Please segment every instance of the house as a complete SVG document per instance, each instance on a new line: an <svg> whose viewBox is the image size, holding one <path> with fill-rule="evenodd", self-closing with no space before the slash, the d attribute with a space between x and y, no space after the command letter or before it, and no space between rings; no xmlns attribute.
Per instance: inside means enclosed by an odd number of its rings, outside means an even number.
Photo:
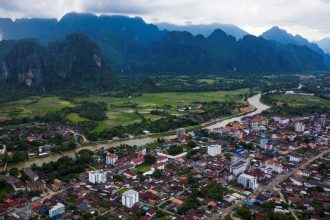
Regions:
<svg viewBox="0 0 330 220"><path fill-rule="evenodd" d="M136 174L130 170L127 170L123 172L123 175L127 177L127 178L136 179L137 178L137 174Z"/></svg>
<svg viewBox="0 0 330 220"><path fill-rule="evenodd" d="M18 191L22 191L26 190L26 188L24 182L21 181L11 176L7 176L7 175L0 174L0 180L6 181L5 182L13 187L16 192Z"/></svg>
<svg viewBox="0 0 330 220"><path fill-rule="evenodd" d="M142 164L144 161L144 157L142 156L137 158L136 158L131 161L131 164L135 165L134 166Z"/></svg>
<svg viewBox="0 0 330 220"><path fill-rule="evenodd" d="M156 169L163 170L165 169L164 163L160 162L153 165L153 166L156 171Z"/></svg>
<svg viewBox="0 0 330 220"><path fill-rule="evenodd" d="M118 160L118 156L116 154L112 153L109 152L106 156L106 164L109 165L115 165L116 161Z"/></svg>
<svg viewBox="0 0 330 220"><path fill-rule="evenodd" d="M163 156L159 156L158 158L157 156L157 163L162 162L163 163L167 163L169 159L167 157Z"/></svg>
<svg viewBox="0 0 330 220"><path fill-rule="evenodd" d="M171 202L178 206L182 205L183 203L183 201L179 199L172 197L171 200Z"/></svg>

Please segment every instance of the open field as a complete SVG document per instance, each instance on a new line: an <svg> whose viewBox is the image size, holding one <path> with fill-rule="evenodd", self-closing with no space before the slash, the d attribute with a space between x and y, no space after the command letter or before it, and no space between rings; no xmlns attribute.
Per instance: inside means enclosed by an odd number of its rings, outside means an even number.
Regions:
<svg viewBox="0 0 330 220"><path fill-rule="evenodd" d="M300 95L279 94L278 94L274 95L270 95L271 98L279 103L285 103L291 106L304 106L308 105L319 106L326 106L330 107L330 101L316 96Z"/></svg>
<svg viewBox="0 0 330 220"><path fill-rule="evenodd" d="M59 110L65 107L73 107L74 104L64 100L63 100L58 97L52 96L50 97L29 97L29 98L17 101L5 103L0 104L0 121L9 119L14 118L33 117L38 115L42 115L49 112L54 112Z"/></svg>
<svg viewBox="0 0 330 220"><path fill-rule="evenodd" d="M123 98L107 96L102 94L76 98L70 102L55 96L45 97L30 97L22 100L0 104L0 121L2 121L14 118L32 117L46 114L46 113L58 111L65 107L72 107L82 101L97 102L103 102L107 104L108 109L106 113L107 119L99 123L95 130L96 131L101 131L107 128L122 125L124 126L133 123L140 122L144 118L152 120L159 119L164 116L150 114L150 111L157 109L165 109L167 113L174 115L180 115L185 114L182 109L196 105L195 102L227 101L231 100L240 102L242 99L249 91L248 89L240 89L242 90L226 91L194 92L186 92L178 93L174 92L158 93L145 93L140 96ZM71 122L76 123L88 120L75 113L70 113L65 117Z"/></svg>

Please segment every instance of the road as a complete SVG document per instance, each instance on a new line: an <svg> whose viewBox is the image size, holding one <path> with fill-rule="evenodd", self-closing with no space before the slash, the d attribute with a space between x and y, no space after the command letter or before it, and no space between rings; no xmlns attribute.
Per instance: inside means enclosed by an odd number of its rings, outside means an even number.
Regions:
<svg viewBox="0 0 330 220"><path fill-rule="evenodd" d="M325 154L330 152L330 149L328 149L311 158L302 164L298 167L295 168L288 172L288 173L277 176L274 180L267 185L265 186L261 186L255 190L252 194L247 197L224 209L221 214L214 215L211 219L215 220L225 216L229 213L230 213L235 209L242 206L244 203L252 199L252 197L256 197L257 196L261 193L268 190L273 189L281 182L286 179L288 178L295 173L300 169L305 167L314 161L320 158Z"/></svg>
<svg viewBox="0 0 330 220"><path fill-rule="evenodd" d="M284 197L283 192L282 194L281 189L275 188L275 189L279 194L284 203L288 204L285 198ZM299 220L299 219L296 215L292 208L288 207L289 210L291 214L295 219L295 220Z"/></svg>

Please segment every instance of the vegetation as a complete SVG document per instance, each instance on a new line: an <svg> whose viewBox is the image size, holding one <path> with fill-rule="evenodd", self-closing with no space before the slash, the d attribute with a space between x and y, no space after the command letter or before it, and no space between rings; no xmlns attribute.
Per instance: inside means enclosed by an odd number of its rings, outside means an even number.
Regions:
<svg viewBox="0 0 330 220"><path fill-rule="evenodd" d="M56 178L67 182L71 180L84 171L84 168L87 164L78 163L74 162L71 158L65 157L61 158L55 162L44 163L41 167L36 166L32 166L33 169L35 169L44 174L48 177L46 181L51 182Z"/></svg>
<svg viewBox="0 0 330 220"><path fill-rule="evenodd" d="M261 97L263 102L272 106L271 112L278 114L285 115L303 115L315 113L322 113L326 112L330 110L330 101L316 96L300 95L291 95L279 93L274 94L268 94Z"/></svg>
<svg viewBox="0 0 330 220"><path fill-rule="evenodd" d="M204 197L214 199L220 201L223 199L223 195L227 194L228 193L228 189L222 186L222 185L215 182L212 182L212 183L206 186L202 189L201 193Z"/></svg>
<svg viewBox="0 0 330 220"><path fill-rule="evenodd" d="M239 208L236 211L237 214L244 220L253 220L253 216L251 211L250 210L247 206L243 206Z"/></svg>
<svg viewBox="0 0 330 220"><path fill-rule="evenodd" d="M179 145L172 145L167 151L168 154L173 155L173 156L178 155L182 153L183 153L183 146Z"/></svg>

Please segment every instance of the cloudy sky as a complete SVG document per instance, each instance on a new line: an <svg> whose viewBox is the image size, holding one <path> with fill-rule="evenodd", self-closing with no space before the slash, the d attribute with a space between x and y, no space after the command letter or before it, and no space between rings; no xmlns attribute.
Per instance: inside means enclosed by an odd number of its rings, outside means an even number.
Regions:
<svg viewBox="0 0 330 220"><path fill-rule="evenodd" d="M294 34L300 34L311 40L318 40L325 37L330 37L330 0L0 0L0 17L9 17L13 19L23 17L55 17L60 19L66 12L89 12L97 14L123 14L131 16L139 16L150 22L168 22L178 24L192 23L197 24L219 23L234 24L253 34L257 35L275 25L285 29Z"/></svg>

